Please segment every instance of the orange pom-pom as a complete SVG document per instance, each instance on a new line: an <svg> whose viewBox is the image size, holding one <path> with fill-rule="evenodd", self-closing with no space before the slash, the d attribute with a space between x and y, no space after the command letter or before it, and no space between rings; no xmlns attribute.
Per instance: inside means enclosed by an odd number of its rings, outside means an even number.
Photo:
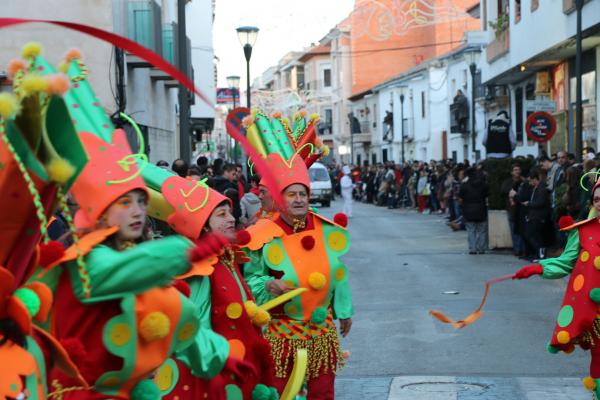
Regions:
<svg viewBox="0 0 600 400"><path fill-rule="evenodd" d="M348 223L348 218L346 214L342 213L337 213L336 215L335 213L334 219L333 219L335 223L343 227L347 227Z"/></svg>
<svg viewBox="0 0 600 400"><path fill-rule="evenodd" d="M274 112L273 114L273 118L281 118L282 115L281 112Z"/></svg>
<svg viewBox="0 0 600 400"><path fill-rule="evenodd" d="M66 75L62 74L56 74L47 77L48 85L48 90L50 94L60 95L64 95L68 91L70 87L70 83L69 79Z"/></svg>
<svg viewBox="0 0 600 400"><path fill-rule="evenodd" d="M64 245L57 241L50 241L45 244L40 244L39 248L40 250L40 256L38 264L42 267L45 268L49 266L63 257L65 250Z"/></svg>
<svg viewBox="0 0 600 400"><path fill-rule="evenodd" d="M308 113L305 109L303 109L299 111L298 114L301 117L305 117Z"/></svg>
<svg viewBox="0 0 600 400"><path fill-rule="evenodd" d="M246 230L239 230L241 231L237 232L236 239L236 243L241 246L243 246L247 244L251 241L251 237L250 233Z"/></svg>
<svg viewBox="0 0 600 400"><path fill-rule="evenodd" d="M26 68L26 63L21 59L15 59L11 60L8 66L7 72L9 77L11 78L15 76L18 71L23 70Z"/></svg>
<svg viewBox="0 0 600 400"><path fill-rule="evenodd" d="M81 52L77 49L72 49L68 51L65 56L65 61L69 63L74 59L80 59L83 57L82 56Z"/></svg>
<svg viewBox="0 0 600 400"><path fill-rule="evenodd" d="M253 124L254 122L254 116L252 115L248 115L242 119L242 125L247 128Z"/></svg>

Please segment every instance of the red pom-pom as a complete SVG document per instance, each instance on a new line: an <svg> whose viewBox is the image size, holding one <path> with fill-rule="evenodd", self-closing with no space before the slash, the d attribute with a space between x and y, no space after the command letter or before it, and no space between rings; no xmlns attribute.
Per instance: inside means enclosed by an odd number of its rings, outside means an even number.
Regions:
<svg viewBox="0 0 600 400"><path fill-rule="evenodd" d="M250 233L246 230L241 230L237 232L236 243L241 246L243 246L247 244L251 241L251 237Z"/></svg>
<svg viewBox="0 0 600 400"><path fill-rule="evenodd" d="M189 298L191 294L191 289L189 285L183 280L175 280L172 285L175 288L182 294L186 297Z"/></svg>
<svg viewBox="0 0 600 400"><path fill-rule="evenodd" d="M346 214L342 213L336 213L334 217L334 222L339 225L343 227L347 227L348 223L348 218Z"/></svg>
<svg viewBox="0 0 600 400"><path fill-rule="evenodd" d="M307 250L311 250L315 245L315 241L314 237L309 235L310 236L306 236L301 239L301 243L304 249Z"/></svg>
<svg viewBox="0 0 600 400"><path fill-rule="evenodd" d="M558 224L560 229L564 229L574 224L575 223L572 217L568 215L564 216L562 216L559 220Z"/></svg>
<svg viewBox="0 0 600 400"><path fill-rule="evenodd" d="M49 266L64 256L65 250L64 246L60 242L54 241L50 241L45 244L40 244L40 252L39 265L45 268Z"/></svg>

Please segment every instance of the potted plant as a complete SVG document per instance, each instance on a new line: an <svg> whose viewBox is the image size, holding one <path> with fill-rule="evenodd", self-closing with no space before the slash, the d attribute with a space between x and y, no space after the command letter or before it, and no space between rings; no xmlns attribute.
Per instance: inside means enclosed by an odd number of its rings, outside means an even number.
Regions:
<svg viewBox="0 0 600 400"><path fill-rule="evenodd" d="M495 34L497 38L499 37L508 29L509 25L509 15L506 13L502 13L504 14L500 14L496 20L489 21L488 24L495 32Z"/></svg>

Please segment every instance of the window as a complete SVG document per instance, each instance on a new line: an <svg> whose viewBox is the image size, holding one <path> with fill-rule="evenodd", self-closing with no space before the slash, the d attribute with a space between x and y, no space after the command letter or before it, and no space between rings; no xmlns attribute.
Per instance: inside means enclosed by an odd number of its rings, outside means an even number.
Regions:
<svg viewBox="0 0 600 400"><path fill-rule="evenodd" d="M425 100L425 92L423 91L421 91L421 117L424 119L426 117Z"/></svg>
<svg viewBox="0 0 600 400"><path fill-rule="evenodd" d="M332 109L325 109L325 123L329 125L333 124L332 123Z"/></svg>
<svg viewBox="0 0 600 400"><path fill-rule="evenodd" d="M303 65L296 67L297 79L297 85L299 89L303 89L304 87L305 82L304 67Z"/></svg>
<svg viewBox="0 0 600 400"><path fill-rule="evenodd" d="M521 0L515 0L515 23L517 23L520 21L521 17Z"/></svg>
<svg viewBox="0 0 600 400"><path fill-rule="evenodd" d="M331 69L327 68L323 70L323 84L325 88L331 87Z"/></svg>
<svg viewBox="0 0 600 400"><path fill-rule="evenodd" d="M539 6L539 0L531 0L531 12L534 12Z"/></svg>

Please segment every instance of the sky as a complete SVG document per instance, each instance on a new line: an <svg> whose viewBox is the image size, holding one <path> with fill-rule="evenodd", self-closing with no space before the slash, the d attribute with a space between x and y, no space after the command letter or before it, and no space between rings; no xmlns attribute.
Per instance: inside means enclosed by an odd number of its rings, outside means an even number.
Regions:
<svg viewBox="0 0 600 400"><path fill-rule="evenodd" d="M354 0L216 0L215 17L213 28L213 42L215 56L219 58L218 65L218 87L227 87L226 76L237 75L241 77L240 88L246 88L246 64L242 47L239 43L235 29L240 26L255 26L260 29L250 62L251 81L271 66L276 65L280 58L290 51L303 49L320 40L339 22L349 15L354 5Z"/></svg>

